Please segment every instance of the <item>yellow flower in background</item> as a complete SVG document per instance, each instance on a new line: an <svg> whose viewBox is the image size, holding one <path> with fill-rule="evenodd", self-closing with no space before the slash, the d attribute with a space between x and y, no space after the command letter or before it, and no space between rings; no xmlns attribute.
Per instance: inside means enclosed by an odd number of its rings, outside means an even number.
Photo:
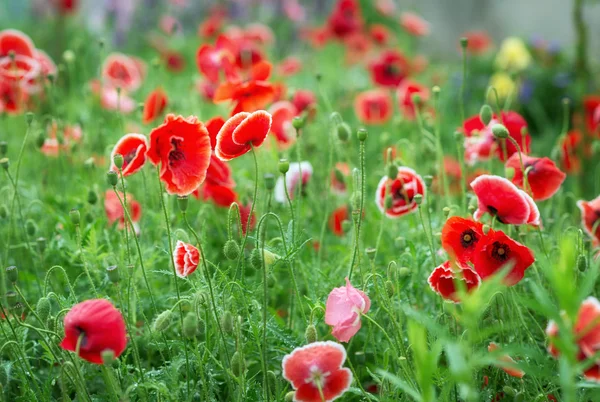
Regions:
<svg viewBox="0 0 600 402"><path fill-rule="evenodd" d="M505 99L512 94L514 95L516 89L516 85L514 81L509 74L503 72L499 72L491 76L490 81L490 86L495 88L497 92L500 99ZM494 97L493 92L490 92L491 101Z"/></svg>
<svg viewBox="0 0 600 402"><path fill-rule="evenodd" d="M501 45L496 57L496 66L503 70L520 71L525 69L532 63L532 58L524 42L520 38L514 37L509 37L504 40Z"/></svg>

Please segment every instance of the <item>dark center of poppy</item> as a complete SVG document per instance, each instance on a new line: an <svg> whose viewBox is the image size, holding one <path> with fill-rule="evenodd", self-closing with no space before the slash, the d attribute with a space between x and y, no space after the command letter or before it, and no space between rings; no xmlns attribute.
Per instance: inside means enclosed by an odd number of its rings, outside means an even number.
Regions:
<svg viewBox="0 0 600 402"><path fill-rule="evenodd" d="M505 223L502 219L502 218L498 216L498 211L495 207L491 206L487 206L487 208L491 215L495 216L497 221L504 224Z"/></svg>
<svg viewBox="0 0 600 402"><path fill-rule="evenodd" d="M399 75L400 71L400 69L395 65L391 64L387 64L384 68L384 74L388 76L395 76Z"/></svg>
<svg viewBox="0 0 600 402"><path fill-rule="evenodd" d="M78 338L81 336L80 348L84 348L87 342L87 338L85 334L85 332L83 328L79 326L75 326L75 328L78 334Z"/></svg>
<svg viewBox="0 0 600 402"><path fill-rule="evenodd" d="M134 158L137 152L135 151L137 150L133 150L123 156L124 162L124 166L130 163Z"/></svg>
<svg viewBox="0 0 600 402"><path fill-rule="evenodd" d="M509 248L506 244L498 242L494 242L492 246L492 257L497 260L502 262L506 261L509 257L510 253L510 249Z"/></svg>
<svg viewBox="0 0 600 402"><path fill-rule="evenodd" d="M169 161L169 166L174 167L179 164L180 161L185 160L185 156L183 152L179 149L183 141L180 139L173 138L171 141L173 148L169 153L168 157Z"/></svg>
<svg viewBox="0 0 600 402"><path fill-rule="evenodd" d="M462 231L460 242L461 240L461 244L464 248L468 248L474 246L474 245L478 240L477 235L472 229L468 229L463 232Z"/></svg>

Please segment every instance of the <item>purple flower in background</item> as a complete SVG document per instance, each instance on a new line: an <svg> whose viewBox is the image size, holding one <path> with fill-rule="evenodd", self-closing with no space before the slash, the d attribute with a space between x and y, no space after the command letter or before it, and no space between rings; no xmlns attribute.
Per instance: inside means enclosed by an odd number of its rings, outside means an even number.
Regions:
<svg viewBox="0 0 600 402"><path fill-rule="evenodd" d="M569 73L565 72L559 72L554 76L553 81L554 85L559 88L566 88L571 82L571 76Z"/></svg>
<svg viewBox="0 0 600 402"><path fill-rule="evenodd" d="M535 89L535 85L534 84L531 80L527 79L525 79L522 83L519 92L519 101L522 103L526 103L530 100L533 95Z"/></svg>

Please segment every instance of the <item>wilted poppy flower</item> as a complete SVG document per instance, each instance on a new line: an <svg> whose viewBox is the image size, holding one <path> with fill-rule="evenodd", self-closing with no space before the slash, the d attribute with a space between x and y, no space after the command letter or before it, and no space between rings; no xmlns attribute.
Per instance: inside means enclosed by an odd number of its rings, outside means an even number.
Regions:
<svg viewBox="0 0 600 402"><path fill-rule="evenodd" d="M31 38L21 31L13 29L6 29L1 31L0 32L0 58L8 56L12 53L33 58L35 54L35 46Z"/></svg>
<svg viewBox="0 0 600 402"><path fill-rule="evenodd" d="M113 351L115 358L119 357L126 348L127 342L125 322L121 313L106 299L92 299L77 304L64 316L64 324L65 336L59 346L66 350L76 352L79 342L79 357L96 364L103 364L102 353L106 351Z"/></svg>
<svg viewBox="0 0 600 402"><path fill-rule="evenodd" d="M301 194L304 194L305 189L313 173L312 165L307 161L299 162L294 162L290 163L288 171L285 176L285 187L284 184L284 177L280 176L277 181L274 190L274 199L280 203L287 203L287 198L285 188L286 186L290 200L295 198L298 185Z"/></svg>
<svg viewBox="0 0 600 402"><path fill-rule="evenodd" d="M332 213L330 217L328 222L330 230L337 236L343 236L344 234L343 226L343 222L349 219L348 206L344 205L335 209Z"/></svg>
<svg viewBox="0 0 600 402"><path fill-rule="evenodd" d="M442 229L441 243L443 248L449 255L452 261L456 260L461 263L472 262L473 253L478 243L483 236L482 224L472 220L459 217L451 217L445 223Z"/></svg>
<svg viewBox="0 0 600 402"><path fill-rule="evenodd" d="M501 223L518 225L527 223L530 215L530 206L527 200L523 197L523 193L510 181L502 177L490 175L482 175L471 182L471 186L478 200L478 208L475 212L474 217L476 220L480 220L484 213L488 213L496 218Z"/></svg>
<svg viewBox="0 0 600 402"><path fill-rule="evenodd" d="M142 76L139 68L134 59L122 53L113 53L108 55L103 64L101 70L103 79L111 86L115 88L120 88L132 92L138 89L142 83Z"/></svg>
<svg viewBox="0 0 600 402"><path fill-rule="evenodd" d="M574 324L572 328L577 348L577 360L581 362L596 356L600 349L600 302L594 297L590 296L583 301L580 307ZM560 356L561 352L554 343L555 338L559 336L559 328L555 321L551 320L546 329L546 333L549 338L549 344L548 349L549 353L556 357ZM583 375L586 379L591 381L600 382L600 362L596 361L584 371Z"/></svg>
<svg viewBox="0 0 600 402"><path fill-rule="evenodd" d="M217 142L215 150L216 156L223 161L227 161L238 157L248 152L254 147L259 147L264 141L269 132L272 122L272 118L270 114L262 109L253 113L241 112L234 115L227 120L220 130L217 136Z"/></svg>
<svg viewBox="0 0 600 402"><path fill-rule="evenodd" d="M346 193L347 186L346 183L346 179L350 174L350 168L347 163L337 162L331 174L331 189L336 193L342 195Z"/></svg>
<svg viewBox="0 0 600 402"><path fill-rule="evenodd" d="M287 149L296 141L296 131L292 125L292 121L295 116L297 116L298 112L294 104L288 101L278 101L269 107L269 112L272 116L272 120L271 131L275 138L280 149Z"/></svg>
<svg viewBox="0 0 600 402"><path fill-rule="evenodd" d="M527 177L527 189L535 200L546 200L553 196L559 189L566 177L566 174L558 169L553 161L546 157L542 158L532 157L522 154L522 160ZM506 162L505 167L513 169L514 173L511 181L519 187L524 188L524 175L521 169L519 154L515 153Z"/></svg>
<svg viewBox="0 0 600 402"><path fill-rule="evenodd" d="M105 193L105 197L104 206L109 225L112 225L113 223L118 221L118 229L124 229L125 227L126 217L120 201L119 199L113 190L107 190ZM127 193L127 206L129 210L129 214L134 225L141 219L141 205L136 201L131 193ZM119 191L119 197L124 201L124 194ZM135 231L137 232L138 228L134 226Z"/></svg>
<svg viewBox="0 0 600 402"><path fill-rule="evenodd" d="M396 94L398 101L399 107L405 119L412 120L416 117L416 108L420 105L415 105L413 97L417 95L419 96L421 104L428 101L430 93L428 88L416 82L406 79L398 86Z"/></svg>
<svg viewBox="0 0 600 402"><path fill-rule="evenodd" d="M355 99L354 106L355 112L358 118L363 123L376 125L385 123L391 118L393 104L391 96L387 91L379 89L368 90L357 95Z"/></svg>
<svg viewBox="0 0 600 402"><path fill-rule="evenodd" d="M168 98L166 93L161 88L157 88L149 94L144 103L143 116L142 120L144 124L148 124L161 115L164 111L168 103Z"/></svg>
<svg viewBox="0 0 600 402"><path fill-rule="evenodd" d="M206 127L194 116L186 117L168 114L162 124L151 131L147 156L154 165L161 164L160 171L160 178L165 183L167 193L182 196L189 195L204 182L211 155L210 140Z"/></svg>
<svg viewBox="0 0 600 402"><path fill-rule="evenodd" d="M412 169L405 167L399 167L397 178L389 179L386 175L381 179L377 187L375 201L381 212L385 211L386 216L393 218L397 218L406 214L416 211L418 206L414 199L415 195L420 194L424 199L426 192L426 188L422 178ZM385 201L388 191L392 199L392 203L390 208L385 209Z"/></svg>
<svg viewBox="0 0 600 402"><path fill-rule="evenodd" d="M348 390L353 379L351 370L342 367L346 359L346 352L341 345L331 341L312 342L305 346L297 348L290 354L286 355L283 359L282 365L283 377L292 384L294 391L294 401L301 402L327 402L335 400Z"/></svg>
<svg viewBox="0 0 600 402"><path fill-rule="evenodd" d="M461 36L467 39L467 50L471 53L476 55L483 54L491 48L492 44L492 40L486 31L468 31Z"/></svg>
<svg viewBox="0 0 600 402"><path fill-rule="evenodd" d="M576 203L581 212L581 217L582 225L587 234L595 241L600 241L600 196L589 202L588 201L580 200Z"/></svg>
<svg viewBox="0 0 600 402"><path fill-rule="evenodd" d="M414 36L427 36L430 32L429 23L417 14L410 12L403 12L400 16L400 24L405 31Z"/></svg>
<svg viewBox="0 0 600 402"><path fill-rule="evenodd" d="M440 295L444 299L458 304L460 300L456 284L457 280L462 282L466 291L469 292L478 287L481 281L480 277L474 270L467 266L463 266L458 263L454 263L447 261L433 270L428 279L428 282L432 290Z"/></svg>
<svg viewBox="0 0 600 402"><path fill-rule="evenodd" d="M521 378L525 375L525 372L517 368L506 367L505 365L499 365L499 367L512 377ZM513 365L516 363L514 359L512 359L509 355L505 354L499 357L499 360ZM500 349L497 344L491 341L488 347L488 351L492 353Z"/></svg>
<svg viewBox="0 0 600 402"><path fill-rule="evenodd" d="M358 332L361 327L361 315L365 314L369 311L371 303L367 295L363 292L355 288L351 285L349 280L345 277L346 285L341 287L335 288L331 291L326 302L325 323L333 327L332 334L339 342L347 342Z"/></svg>
<svg viewBox="0 0 600 402"><path fill-rule="evenodd" d="M490 230L487 235L482 238L478 243L472 257L473 263L475 270L483 280L509 266L510 270L504 279L504 283L509 286L516 285L524 276L525 270L531 266L535 260L532 250L510 238L501 231Z"/></svg>
<svg viewBox="0 0 600 402"><path fill-rule="evenodd" d="M200 255L198 249L192 245L181 241L177 241L175 249L173 251L173 258L176 270L176 274L181 278L187 277L195 271L200 261Z"/></svg>
<svg viewBox="0 0 600 402"><path fill-rule="evenodd" d="M380 54L379 58L370 63L369 68L373 82L380 85L391 88L396 88L408 75L410 71L410 64L407 58L401 53L395 50L386 50Z"/></svg>
<svg viewBox="0 0 600 402"><path fill-rule="evenodd" d="M317 99L312 91L308 90L298 89L294 94L292 101L298 112L301 113L306 110L310 108L317 103Z"/></svg>
<svg viewBox="0 0 600 402"><path fill-rule="evenodd" d="M343 38L355 32L362 30L363 22L362 15L359 2L356 0L337 0L327 22L329 30L336 38Z"/></svg>
<svg viewBox="0 0 600 402"><path fill-rule="evenodd" d="M125 177L135 173L141 169L145 163L148 144L145 136L141 134L126 134L116 144L111 154L111 170L118 172L119 170L115 165L113 160L115 155L119 154L123 156L123 160L122 173Z"/></svg>

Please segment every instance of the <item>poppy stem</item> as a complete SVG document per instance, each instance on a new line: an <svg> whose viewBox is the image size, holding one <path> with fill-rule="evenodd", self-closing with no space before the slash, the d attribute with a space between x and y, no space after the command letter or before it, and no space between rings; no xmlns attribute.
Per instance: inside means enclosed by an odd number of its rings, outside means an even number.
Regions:
<svg viewBox="0 0 600 402"><path fill-rule="evenodd" d="M457 150L458 158L461 170L461 178L460 176L461 184L461 193L462 209L465 214L468 210L467 205L467 174L465 161L464 156L464 147L463 143L456 141Z"/></svg>
<svg viewBox="0 0 600 402"><path fill-rule="evenodd" d="M98 293L93 280L90 273L84 253L82 245L82 241L81 234L80 225L78 222L75 226L76 236L81 259L83 264L84 270L89 281L93 291L96 298L99 298Z"/></svg>
<svg viewBox="0 0 600 402"><path fill-rule="evenodd" d="M428 232L427 228L426 227L425 222L422 211L422 208L424 204L422 204L418 206L419 215L423 229L429 245L430 251L434 265L435 266L437 266L437 260L436 255L434 249L432 237L430 231ZM430 228L431 230L431 225Z"/></svg>
<svg viewBox="0 0 600 402"><path fill-rule="evenodd" d="M129 238L129 232L128 228L129 226L129 222L125 222L124 229L125 229L126 251L127 260L130 265L131 263L130 247ZM123 172L121 168L119 168L119 173L121 177L121 183L123 191L123 198L122 207L124 211L127 210L127 196ZM134 237L135 235L135 230L132 223L131 227ZM116 194L116 187L115 192Z"/></svg>
<svg viewBox="0 0 600 402"><path fill-rule="evenodd" d="M466 118L465 107L465 97L467 76L468 72L467 63L467 49L468 41L465 46L461 46L462 60L462 78L460 90L460 105L461 121L464 122Z"/></svg>
<svg viewBox="0 0 600 402"><path fill-rule="evenodd" d="M359 248L360 246L360 236L364 207L364 198L366 177L365 164L365 144L366 136L364 140L360 140L360 151L359 149L361 181L360 182L360 201L358 214L358 218L356 218L355 228L356 228L353 256L349 273L348 278L350 281L355 264L361 268ZM363 283L362 272L361 273L361 284Z"/></svg>

